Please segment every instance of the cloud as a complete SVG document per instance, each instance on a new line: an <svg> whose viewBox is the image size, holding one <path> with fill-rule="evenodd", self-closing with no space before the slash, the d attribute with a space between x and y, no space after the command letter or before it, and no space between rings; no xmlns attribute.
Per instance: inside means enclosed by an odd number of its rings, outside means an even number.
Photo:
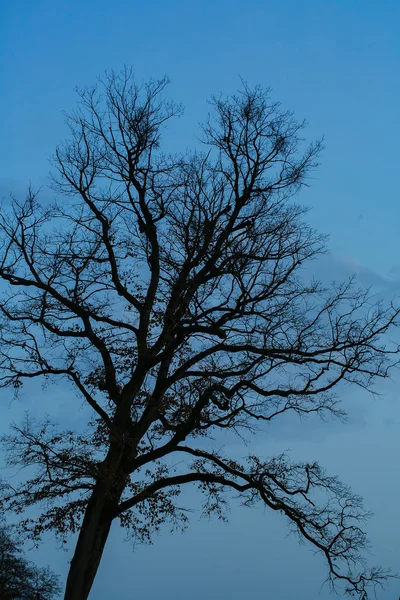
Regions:
<svg viewBox="0 0 400 600"><path fill-rule="evenodd" d="M353 257L335 254L332 253L321 256L308 264L307 271L319 279L324 283L337 282L343 281L354 275L359 285L366 288L371 287L385 294L390 293L394 296L400 293L400 266L396 268L392 268L387 274L382 274L361 264Z"/></svg>

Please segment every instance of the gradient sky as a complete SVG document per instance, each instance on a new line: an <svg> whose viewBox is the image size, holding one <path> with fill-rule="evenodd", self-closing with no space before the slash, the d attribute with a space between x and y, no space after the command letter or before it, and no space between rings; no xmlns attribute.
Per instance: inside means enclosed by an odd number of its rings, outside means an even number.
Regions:
<svg viewBox="0 0 400 600"><path fill-rule="evenodd" d="M400 0L246 0L182 1L28 0L2 0L0 9L1 87L0 195L5 198L10 191L21 195L29 182L47 189L48 158L66 134L61 110L72 110L75 100L74 87L89 84L106 69L133 63L138 79L170 75L170 95L187 106L184 118L176 123L175 147L195 145L198 123L207 113L206 99L213 93L232 93L240 86L239 76L253 84L273 87L273 97L310 123L307 132L310 139L326 136L322 164L300 200L312 207L308 220L321 231L330 234L330 257L315 265L316 275L339 280L357 271L361 283L377 285L387 298L400 293L398 162L400 125ZM113 530L90 600L130 599L212 600L254 598L311 600L330 597L327 585L321 589L326 573L323 559L287 535L286 522L262 509L247 510L233 507L229 524L193 520L185 535L163 532L152 547L131 548L117 529ZM399 373L395 373L392 380L379 386L385 397L376 401L360 390L345 388L340 391L350 416L347 425L313 419L301 423L294 419L281 420L255 442L251 451L266 455L289 448L297 458L317 459L364 497L367 508L376 514L367 527L372 541L371 561L400 571L400 521L398 517L400 434ZM35 386L17 403L11 403L9 391L0 391L0 415L3 428L30 406L39 414L49 409L60 419L71 420L69 392L57 390L57 398ZM70 555L57 550L51 537L37 553L29 553L38 563L48 563L64 577ZM400 589L399 581L377 596L382 600L397 599Z"/></svg>

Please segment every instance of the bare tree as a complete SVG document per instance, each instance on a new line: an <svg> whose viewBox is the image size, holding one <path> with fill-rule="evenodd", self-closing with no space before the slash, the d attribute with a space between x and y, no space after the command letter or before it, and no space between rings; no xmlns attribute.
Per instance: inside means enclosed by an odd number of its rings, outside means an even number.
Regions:
<svg viewBox="0 0 400 600"><path fill-rule="evenodd" d="M212 99L212 114L203 127L203 151L169 157L159 150L163 127L182 110L163 96L167 78L137 86L130 70L110 74L95 87L81 91L78 110L67 118L72 137L54 155L54 185L63 200L52 206L41 205L32 189L23 204L14 199L10 211L1 214L0 276L8 288L1 303L2 321L0 355L2 385L18 389L27 378L68 379L93 413L85 431L60 431L49 421L38 425L28 419L6 438L9 464L35 467L35 475L20 484L2 486L2 507L19 513L32 506L42 506L39 518L25 517L20 524L36 539L44 530L55 529L59 534L79 533L66 587L65 600L86 600L90 591L113 520L117 519L139 539L145 541L166 521L184 525L188 514L176 503L181 487L193 483L205 494L204 511L221 515L230 492L248 506L258 501L286 516L294 531L326 556L330 582L344 581L348 592L363 597L368 587L386 579L385 570L363 568L363 553L367 543L361 524L366 515L359 497L315 463L295 463L284 454L264 460L252 455L243 464L216 450L210 436L227 429L241 436L253 434L261 425L288 412L343 415L333 390L341 381L369 388L375 379L386 377L397 348L384 346L380 338L398 318L398 309L377 304L351 281L325 289L316 281L308 281L300 265L324 251L324 240L303 222L305 210L292 201L316 163L320 142L303 148L303 125L269 99L268 90L244 88L234 97Z"/></svg>
<svg viewBox="0 0 400 600"><path fill-rule="evenodd" d="M3 600L51 600L56 597L60 590L58 579L48 568L38 568L33 563L28 561L22 556L21 545L12 535L11 529L2 524L0 526L0 598Z"/></svg>

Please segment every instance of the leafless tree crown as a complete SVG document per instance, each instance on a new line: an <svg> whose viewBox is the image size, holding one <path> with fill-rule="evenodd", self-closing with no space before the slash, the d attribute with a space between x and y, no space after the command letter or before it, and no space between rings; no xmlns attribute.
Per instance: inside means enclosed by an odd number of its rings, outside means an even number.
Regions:
<svg viewBox="0 0 400 600"><path fill-rule="evenodd" d="M271 101L267 90L245 86L235 97L212 99L212 113L203 128L201 151L173 156L161 152L161 135L168 122L182 110L163 96L168 79L137 85L129 68L118 75L111 73L98 86L80 91L78 109L67 118L71 137L54 155L53 185L60 199L55 205L42 205L31 189L25 202L13 201L10 210L1 212L0 276L7 288L0 305L2 315L0 357L2 385L17 388L31 378L68 379L93 412L85 432L59 430L49 421L37 425L28 418L6 438L9 464L34 467L34 475L19 485L3 484L2 506L19 512L40 504L40 517L21 521L35 538L48 528L63 534L76 531L87 540L93 506L103 498L102 519L117 519L143 541L166 520L185 523L187 516L175 501L184 483L196 483L205 496L204 511L221 513L230 489L248 506L258 501L285 515L295 530L327 557L330 581L344 580L350 592L365 594L366 586L387 577L382 569L363 570L362 558L367 540L360 524L366 516L360 499L317 464L293 463L285 454L264 460L252 455L242 464L214 449L211 435L225 428L245 436L285 412L343 415L333 390L342 381L369 388L377 377L386 377L396 348L385 348L380 338L397 319L399 310L375 302L352 281L326 288L306 278L301 265L324 251L324 239L304 223L304 209L292 200L316 165L320 142L305 147L301 136L304 125Z"/></svg>

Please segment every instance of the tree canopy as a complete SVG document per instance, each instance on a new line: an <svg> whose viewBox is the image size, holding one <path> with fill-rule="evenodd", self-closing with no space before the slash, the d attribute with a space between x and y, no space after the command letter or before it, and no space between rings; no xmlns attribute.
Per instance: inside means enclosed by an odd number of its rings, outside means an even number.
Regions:
<svg viewBox="0 0 400 600"><path fill-rule="evenodd" d="M241 462L217 450L218 431L228 430L248 439L266 423L290 413L344 416L335 390L339 384L354 384L369 390L377 378L385 378L396 359L397 346L385 345L384 334L397 322L399 311L395 305L385 306L352 280L326 287L307 276L304 266L325 250L325 239L305 223L306 209L293 200L316 166L321 143L303 144L303 123L270 99L269 91L244 85L234 97L213 97L210 116L203 126L201 146L194 151L172 156L161 151L162 131L182 109L165 97L166 78L138 85L130 68L119 74L110 73L96 86L79 91L78 109L67 117L71 135L53 157L53 187L59 196L55 204L44 204L32 189L23 203L13 197L10 208L0 214L0 277L6 290L1 301L0 382L18 391L25 380L40 378L57 382L68 380L93 414L85 429L66 430L50 421L38 424L28 418L5 438L9 464L29 467L29 477L17 485L3 485L1 507L20 513L33 506L42 509L38 516L22 518L20 525L36 539L46 530L79 534L65 593L65 600L87 599L114 518L143 542L166 521L186 525L187 515L176 500L183 485L195 484L204 495L204 511L221 515L230 491L247 507L259 502L284 515L297 534L325 556L331 582L344 581L348 592L364 595L369 586L384 581L387 571L363 566L367 540L361 525L367 515L358 496L316 463L297 462L285 454L262 459L253 455Z"/></svg>
<svg viewBox="0 0 400 600"><path fill-rule="evenodd" d="M52 600L56 597L60 590L58 579L48 568L38 568L31 562L25 559L22 554L21 545L12 535L9 526L8 528L3 522L0 526L0 596L1 600Z"/></svg>

